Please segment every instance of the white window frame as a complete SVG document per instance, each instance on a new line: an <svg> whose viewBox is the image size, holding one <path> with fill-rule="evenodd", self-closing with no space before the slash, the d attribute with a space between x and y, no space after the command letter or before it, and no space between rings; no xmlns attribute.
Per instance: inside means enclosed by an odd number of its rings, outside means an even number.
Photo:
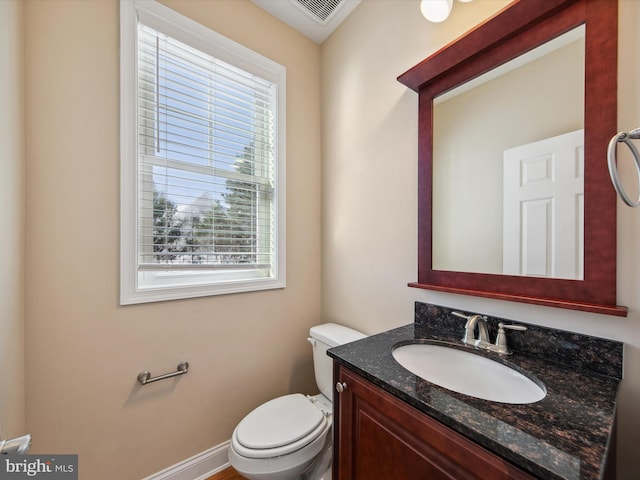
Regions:
<svg viewBox="0 0 640 480"><path fill-rule="evenodd" d="M152 0L120 0L120 46L121 172L120 279L120 304L122 305L281 288L286 287L286 241L285 178L286 68L273 61ZM277 85L277 108L274 171L274 254L270 276L254 276L250 270L195 271L139 272L138 237L138 150L137 113L138 109L137 78L137 21L142 18L154 28L178 40L237 67L270 80ZM148 279L142 284L139 280L142 274Z"/></svg>

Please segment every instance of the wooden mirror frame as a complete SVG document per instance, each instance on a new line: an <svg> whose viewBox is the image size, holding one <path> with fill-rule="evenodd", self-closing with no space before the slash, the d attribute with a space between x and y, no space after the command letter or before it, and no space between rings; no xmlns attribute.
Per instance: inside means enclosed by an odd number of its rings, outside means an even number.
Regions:
<svg viewBox="0 0 640 480"><path fill-rule="evenodd" d="M419 93L418 174L418 282L408 284L412 287L614 315L627 316L627 308L616 305L616 194L609 180L606 158L609 139L617 130L617 67L618 17L617 0L516 0L500 12L398 77L398 81ZM585 164L584 245L584 280L572 280L436 270L432 270L432 184L433 158L433 98L510 60L582 24L586 25L585 50L585 134L584 157Z"/></svg>

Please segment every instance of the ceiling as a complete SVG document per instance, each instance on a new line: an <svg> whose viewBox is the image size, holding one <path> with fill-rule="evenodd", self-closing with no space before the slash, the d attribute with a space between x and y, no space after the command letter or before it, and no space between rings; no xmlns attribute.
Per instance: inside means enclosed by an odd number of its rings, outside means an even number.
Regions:
<svg viewBox="0 0 640 480"><path fill-rule="evenodd" d="M359 4L362 0L252 0L253 3L289 25L320 45L344 20Z"/></svg>

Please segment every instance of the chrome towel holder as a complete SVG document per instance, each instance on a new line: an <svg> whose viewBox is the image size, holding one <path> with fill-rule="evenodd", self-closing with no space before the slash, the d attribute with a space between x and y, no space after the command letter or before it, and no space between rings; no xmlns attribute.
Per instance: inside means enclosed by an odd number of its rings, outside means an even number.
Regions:
<svg viewBox="0 0 640 480"><path fill-rule="evenodd" d="M177 376L182 375L188 373L189 363L184 361L177 364L177 371L168 373L161 375L152 378L150 372L146 371L139 373L137 377L138 382L142 385Z"/></svg>
<svg viewBox="0 0 640 480"><path fill-rule="evenodd" d="M631 151L633 158L640 185L640 155L637 148L631 141L640 139L640 128L627 132L622 132L617 134L610 140L608 148L608 166L611 180L615 189L618 194L627 205L631 207L636 207L640 206L640 193L638 200L634 201L628 196L621 184L617 170L616 149L618 143L625 143Z"/></svg>

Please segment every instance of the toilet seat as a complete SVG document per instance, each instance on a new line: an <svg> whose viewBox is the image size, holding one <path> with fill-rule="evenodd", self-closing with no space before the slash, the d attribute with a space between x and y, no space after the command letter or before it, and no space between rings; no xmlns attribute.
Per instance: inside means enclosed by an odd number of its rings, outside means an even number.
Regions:
<svg viewBox="0 0 640 480"><path fill-rule="evenodd" d="M326 415L305 396L301 394L292 394L276 398L258 407L246 416L238 425L232 434L232 447L238 454L248 458L272 458L288 454L304 447L326 432L330 426L330 422Z"/></svg>

